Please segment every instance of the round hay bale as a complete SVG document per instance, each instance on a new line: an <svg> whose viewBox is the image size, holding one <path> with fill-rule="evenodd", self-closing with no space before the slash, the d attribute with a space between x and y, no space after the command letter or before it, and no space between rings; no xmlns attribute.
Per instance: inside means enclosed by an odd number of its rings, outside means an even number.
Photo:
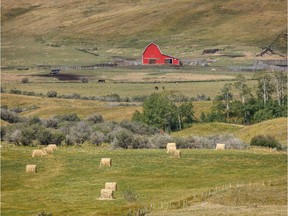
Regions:
<svg viewBox="0 0 288 216"><path fill-rule="evenodd" d="M29 173L37 173L37 165L26 165L26 172Z"/></svg>
<svg viewBox="0 0 288 216"><path fill-rule="evenodd" d="M167 143L166 147L168 155L169 154L171 154L169 153L177 149L176 147L176 143Z"/></svg>
<svg viewBox="0 0 288 216"><path fill-rule="evenodd" d="M112 166L112 159L110 158L101 158L100 164L101 168L103 166Z"/></svg>
<svg viewBox="0 0 288 216"><path fill-rule="evenodd" d="M116 191L117 189L117 183L115 182L106 182L105 185L105 189L109 189L113 191Z"/></svg>
<svg viewBox="0 0 288 216"><path fill-rule="evenodd" d="M57 145L55 144L50 144L46 147L52 148L53 150L57 150Z"/></svg>
<svg viewBox="0 0 288 216"><path fill-rule="evenodd" d="M181 158L181 151L179 150L174 150L170 152L170 157L175 158Z"/></svg>
<svg viewBox="0 0 288 216"><path fill-rule="evenodd" d="M114 195L113 190L109 189L102 189L101 192L100 200L112 200L114 199Z"/></svg>
<svg viewBox="0 0 288 216"><path fill-rule="evenodd" d="M216 146L216 150L225 150L225 144L223 144L217 143Z"/></svg>
<svg viewBox="0 0 288 216"><path fill-rule="evenodd" d="M42 150L48 154L53 154L53 149L51 147L47 147Z"/></svg>
<svg viewBox="0 0 288 216"><path fill-rule="evenodd" d="M32 157L41 157L47 154L45 153L47 152L43 152L43 151L39 149L36 149L32 151Z"/></svg>

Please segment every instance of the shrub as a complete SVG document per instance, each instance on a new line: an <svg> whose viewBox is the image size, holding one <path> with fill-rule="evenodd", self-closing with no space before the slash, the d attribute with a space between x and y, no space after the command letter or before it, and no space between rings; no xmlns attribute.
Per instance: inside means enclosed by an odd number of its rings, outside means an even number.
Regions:
<svg viewBox="0 0 288 216"><path fill-rule="evenodd" d="M277 150L281 150L281 148L282 148L280 143L273 137L268 135L258 135L256 136L255 136L251 139L250 144L252 146L259 146L273 148L277 148Z"/></svg>
<svg viewBox="0 0 288 216"><path fill-rule="evenodd" d="M89 81L87 77L81 77L80 80L82 83L88 83L88 81Z"/></svg>
<svg viewBox="0 0 288 216"><path fill-rule="evenodd" d="M42 124L42 122L40 118L36 116L32 116L34 117L28 119L29 124L31 125L38 124Z"/></svg>
<svg viewBox="0 0 288 216"><path fill-rule="evenodd" d="M22 91L17 89L10 89L9 93L12 94L22 94Z"/></svg>
<svg viewBox="0 0 288 216"><path fill-rule="evenodd" d="M20 122L20 117L15 112L7 110L7 109L2 108L1 111L1 119L10 123L15 123Z"/></svg>
<svg viewBox="0 0 288 216"><path fill-rule="evenodd" d="M52 97L57 97L57 92L52 90L53 91L48 91L47 93L47 97L54 98Z"/></svg>
<svg viewBox="0 0 288 216"><path fill-rule="evenodd" d="M132 132L129 131L125 129L121 129L121 130L117 132L112 143L113 148L122 148L127 149L128 147L132 142L132 134L133 136Z"/></svg>
<svg viewBox="0 0 288 216"><path fill-rule="evenodd" d="M152 127L141 122L125 121L123 121L119 123L121 127L126 129L134 133L134 134L147 135L152 135L156 133L159 133L159 129Z"/></svg>
<svg viewBox="0 0 288 216"><path fill-rule="evenodd" d="M34 130L30 127L24 127L21 129L22 135L22 136L20 140L21 144L25 146L26 146L32 143L32 142L35 138L35 130Z"/></svg>
<svg viewBox="0 0 288 216"><path fill-rule="evenodd" d="M93 114L95 115L91 115L86 118L86 121L91 122L95 124L104 122L103 116L101 115Z"/></svg>
<svg viewBox="0 0 288 216"><path fill-rule="evenodd" d="M29 79L25 77L26 78L22 78L22 83L25 84L29 82Z"/></svg>
<svg viewBox="0 0 288 216"><path fill-rule="evenodd" d="M81 122L83 121L79 122L74 126L70 129L69 133L69 137L71 141L77 143L77 144L81 144L88 140L89 140L90 135L92 132L92 130L90 126L85 122Z"/></svg>
<svg viewBox="0 0 288 216"><path fill-rule="evenodd" d="M99 145L104 142L105 138L105 135L103 133L96 131L91 134L89 139L92 144L93 144Z"/></svg>
<svg viewBox="0 0 288 216"><path fill-rule="evenodd" d="M17 145L21 145L20 144L22 138L22 134L21 130L18 129L16 130L11 134L10 141L11 142Z"/></svg>
<svg viewBox="0 0 288 216"><path fill-rule="evenodd" d="M55 128L55 130L58 126L58 119L54 118L50 118L45 120L44 119L43 123L45 126L46 127L51 128Z"/></svg>
<svg viewBox="0 0 288 216"><path fill-rule="evenodd" d="M65 139L65 135L60 131L56 131L52 133L51 136L51 143L53 143L57 145L60 145L63 140Z"/></svg>
<svg viewBox="0 0 288 216"><path fill-rule="evenodd" d="M52 139L52 135L50 131L51 130L45 129L43 129L39 131L37 135L37 141L41 144L47 145L47 144L51 143Z"/></svg>
<svg viewBox="0 0 288 216"><path fill-rule="evenodd" d="M124 199L128 201L130 203L134 202L136 201L138 197L134 192L129 190L125 190L124 192L123 190L123 195Z"/></svg>
<svg viewBox="0 0 288 216"><path fill-rule="evenodd" d="M53 118L59 119L57 120L61 121L72 121L72 122L76 121L80 121L80 119L77 115L76 113L71 113L69 114L58 115Z"/></svg>

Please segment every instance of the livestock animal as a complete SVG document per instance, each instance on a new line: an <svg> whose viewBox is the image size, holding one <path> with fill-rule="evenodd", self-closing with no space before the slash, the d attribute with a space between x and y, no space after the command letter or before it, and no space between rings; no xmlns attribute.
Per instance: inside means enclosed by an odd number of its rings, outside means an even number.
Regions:
<svg viewBox="0 0 288 216"><path fill-rule="evenodd" d="M104 79L100 79L99 78L98 83L105 83L105 80Z"/></svg>
<svg viewBox="0 0 288 216"><path fill-rule="evenodd" d="M159 90L158 86L155 86L155 90Z"/></svg>
<svg viewBox="0 0 288 216"><path fill-rule="evenodd" d="M223 144L217 143L216 146L216 150L225 150L225 144Z"/></svg>

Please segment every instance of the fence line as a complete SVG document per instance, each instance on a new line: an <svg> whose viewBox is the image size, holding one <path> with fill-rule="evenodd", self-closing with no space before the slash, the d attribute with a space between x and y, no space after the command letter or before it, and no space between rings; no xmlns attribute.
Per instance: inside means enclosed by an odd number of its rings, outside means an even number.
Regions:
<svg viewBox="0 0 288 216"><path fill-rule="evenodd" d="M272 180L266 180L254 182L250 181L251 182L242 182L242 183L238 181L233 183L226 184L221 186L216 186L215 188L211 188L199 194L194 194L184 199L178 201L168 202L163 202L146 205L136 210L133 210L132 215L139 216L145 215L154 211L161 210L166 210L179 209L191 206L193 203L197 203L205 201L208 198L214 195L216 195L224 191L230 190L238 188L249 187L251 188L257 186L257 187L261 186L262 187L271 186L276 183L281 183L279 182L287 181L287 179L283 177L283 178L276 179Z"/></svg>

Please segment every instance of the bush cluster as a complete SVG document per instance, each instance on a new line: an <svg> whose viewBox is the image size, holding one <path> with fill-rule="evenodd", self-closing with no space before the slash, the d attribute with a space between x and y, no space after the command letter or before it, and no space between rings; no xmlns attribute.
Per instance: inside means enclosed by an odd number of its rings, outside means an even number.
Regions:
<svg viewBox="0 0 288 216"><path fill-rule="evenodd" d="M44 144L54 143L58 145L64 144L69 145L80 145L86 142L96 145L99 145L103 143L109 143L112 149L122 148L125 149L135 149L148 148L161 149L165 148L168 142L176 142L178 148L215 148L216 143L228 143L226 148L234 148L241 149L245 148L245 144L232 136L224 135L205 137L172 138L171 136L156 128L152 127L140 122L125 121L119 122L105 122L101 115L94 114L82 120L74 113L59 115L46 119L41 119L37 117L23 118L19 118L17 113L2 108L1 117L3 120L2 115L12 123L15 123L1 127L1 139L17 145L25 145Z"/></svg>
<svg viewBox="0 0 288 216"><path fill-rule="evenodd" d="M272 148L276 148L277 150L281 150L282 148L281 144L273 137L268 135L259 135L255 136L251 139L250 144L252 146L258 146Z"/></svg>

